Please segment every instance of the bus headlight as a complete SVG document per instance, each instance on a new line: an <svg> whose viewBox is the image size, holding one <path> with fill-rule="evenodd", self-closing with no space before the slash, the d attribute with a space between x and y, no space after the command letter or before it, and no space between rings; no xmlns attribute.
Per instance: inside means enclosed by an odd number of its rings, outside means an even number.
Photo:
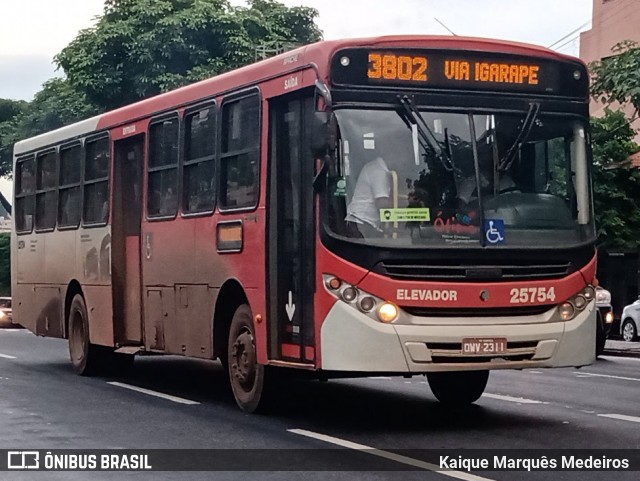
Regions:
<svg viewBox="0 0 640 481"><path fill-rule="evenodd" d="M359 301L358 305L360 309L364 312L369 312L374 309L376 302L374 298L369 296L363 296Z"/></svg>
<svg viewBox="0 0 640 481"><path fill-rule="evenodd" d="M399 315L399 311L397 307L393 304L389 302L385 302L379 306L377 311L378 317L382 322L389 323L395 321Z"/></svg>
<svg viewBox="0 0 640 481"><path fill-rule="evenodd" d="M564 302L558 307L558 311L562 320L565 321L572 319L575 313L575 309L572 303L570 302Z"/></svg>
<svg viewBox="0 0 640 481"><path fill-rule="evenodd" d="M580 310L584 309L588 302L584 296L580 294L573 299L573 303L576 309Z"/></svg>
<svg viewBox="0 0 640 481"><path fill-rule="evenodd" d="M374 295L368 293L346 282L331 274L323 274L324 284L327 292L347 305L357 310L376 322L383 322L388 323L397 320L400 315L400 309L394 304L386 301Z"/></svg>
<svg viewBox="0 0 640 481"><path fill-rule="evenodd" d="M590 301L594 299L596 295L596 292L594 288L590 285L586 286L581 293L587 301Z"/></svg>
<svg viewBox="0 0 640 481"><path fill-rule="evenodd" d="M350 286L345 288L342 292L342 297L345 301L350 303L356 299L358 295L358 290L354 287Z"/></svg>

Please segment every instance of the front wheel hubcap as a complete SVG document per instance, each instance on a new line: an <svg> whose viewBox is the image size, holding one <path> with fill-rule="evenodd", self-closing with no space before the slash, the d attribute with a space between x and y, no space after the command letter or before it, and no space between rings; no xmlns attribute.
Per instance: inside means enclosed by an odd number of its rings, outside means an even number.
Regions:
<svg viewBox="0 0 640 481"><path fill-rule="evenodd" d="M236 339L232 347L232 361L231 366L232 376L245 391L249 391L252 389L256 375L256 367L255 344L253 336L248 330L243 330Z"/></svg>

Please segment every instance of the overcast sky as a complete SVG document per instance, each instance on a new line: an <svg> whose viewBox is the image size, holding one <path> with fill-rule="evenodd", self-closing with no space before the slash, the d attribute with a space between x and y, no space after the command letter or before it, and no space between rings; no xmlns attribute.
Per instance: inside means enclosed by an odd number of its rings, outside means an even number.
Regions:
<svg viewBox="0 0 640 481"><path fill-rule="evenodd" d="M287 5L305 5L317 8L320 14L317 21L326 39L407 33L414 34L448 34L447 30L437 22L436 18L458 35L465 35L509 39L548 46L591 20L592 0L539 0L533 1L520 0L280 0ZM72 40L80 29L92 26L103 9L103 0L1 0L0 13L0 97L30 100L43 82L56 74L52 61L53 57ZM578 31L557 45L563 53L578 55ZM235 4L244 4L242 0L231 0Z"/></svg>
<svg viewBox="0 0 640 481"><path fill-rule="evenodd" d="M450 34L436 19L458 35L500 38L550 46L580 27L583 31L590 28L592 0L442 0L279 0L289 6L304 5L316 8L320 12L317 21L326 39L396 34ZM104 0L0 0L0 98L31 100L44 81L62 73L54 71L53 57L73 39L79 30L94 25L96 16L102 13ZM567 54L578 55L579 32L575 32L556 44L555 49ZM244 4L243 0L231 0L234 5ZM5 185L0 180L0 188L5 194Z"/></svg>

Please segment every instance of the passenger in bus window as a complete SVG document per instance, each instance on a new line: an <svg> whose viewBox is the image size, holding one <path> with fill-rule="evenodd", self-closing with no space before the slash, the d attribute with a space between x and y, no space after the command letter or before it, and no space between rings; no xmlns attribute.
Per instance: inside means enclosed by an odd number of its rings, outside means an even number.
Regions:
<svg viewBox="0 0 640 481"><path fill-rule="evenodd" d="M380 210L391 207L391 172L387 163L391 159L393 154L386 152L382 142L376 142L372 134L365 134L364 141L365 152L373 152L373 158L363 166L358 176L352 198L347 207L347 214L345 218L347 225L347 236L351 237L362 238L382 237L384 233L380 221Z"/></svg>
<svg viewBox="0 0 640 481"><path fill-rule="evenodd" d="M172 187L167 187L167 189L162 196L161 200L160 211L160 215L172 215L176 212L178 201L177 196L174 191Z"/></svg>
<svg viewBox="0 0 640 481"><path fill-rule="evenodd" d="M109 207L108 204L108 199L104 198L102 201L101 209L100 214L100 220L98 220L102 223L107 222L108 218Z"/></svg>

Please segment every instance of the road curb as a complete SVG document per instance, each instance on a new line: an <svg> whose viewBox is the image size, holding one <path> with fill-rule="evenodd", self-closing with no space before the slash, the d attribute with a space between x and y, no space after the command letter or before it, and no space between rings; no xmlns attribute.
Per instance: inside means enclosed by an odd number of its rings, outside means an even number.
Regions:
<svg viewBox="0 0 640 481"><path fill-rule="evenodd" d="M609 349L605 349L602 355L610 356L627 357L640 358L640 350L631 350Z"/></svg>

